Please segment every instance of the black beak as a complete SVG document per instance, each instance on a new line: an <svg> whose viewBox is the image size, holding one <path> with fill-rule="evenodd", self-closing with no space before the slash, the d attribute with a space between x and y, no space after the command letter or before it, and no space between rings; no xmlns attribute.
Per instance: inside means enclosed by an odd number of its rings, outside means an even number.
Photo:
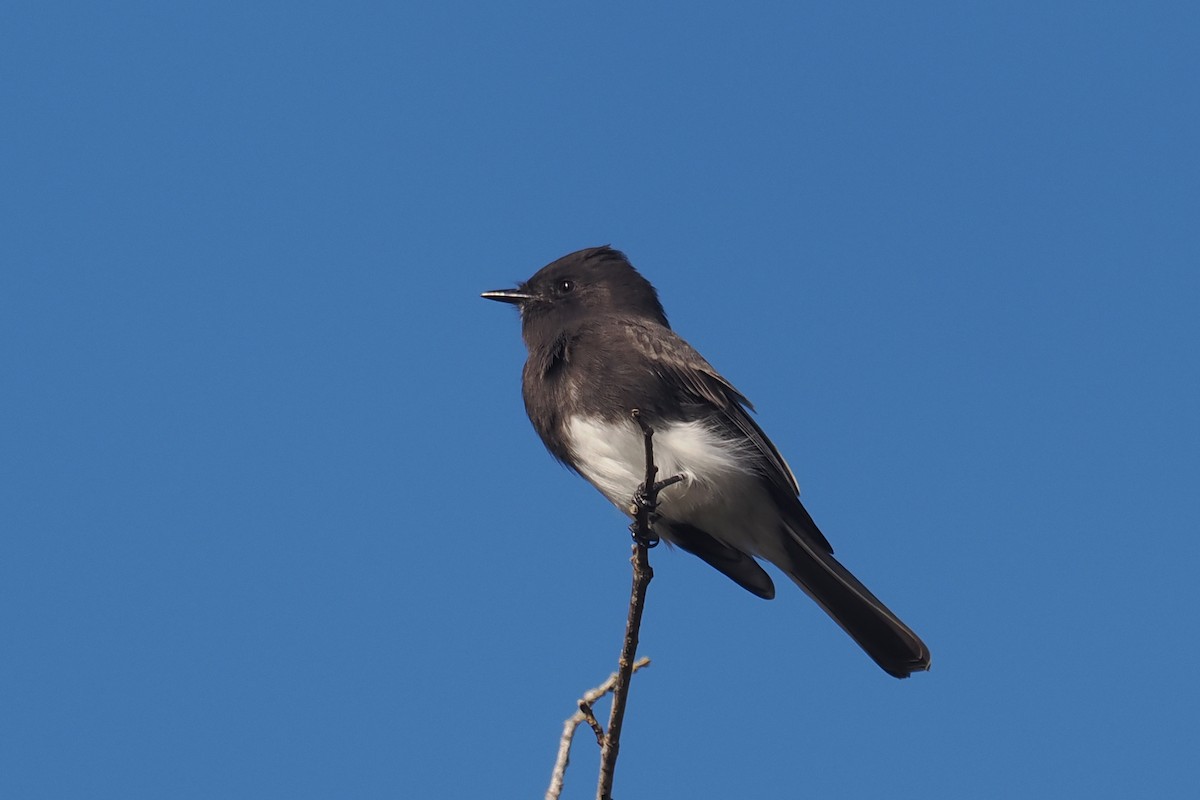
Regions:
<svg viewBox="0 0 1200 800"><path fill-rule="evenodd" d="M533 299L534 296L518 289L511 290L495 290L482 293L481 297L486 299L518 305L528 300Z"/></svg>

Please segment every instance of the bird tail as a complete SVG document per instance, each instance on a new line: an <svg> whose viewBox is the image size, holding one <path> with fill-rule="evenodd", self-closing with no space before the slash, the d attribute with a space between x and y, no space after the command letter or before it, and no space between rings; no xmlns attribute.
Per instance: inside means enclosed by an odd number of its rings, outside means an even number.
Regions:
<svg viewBox="0 0 1200 800"><path fill-rule="evenodd" d="M777 565L839 624L885 672L897 678L907 678L912 672L930 669L930 651L919 637L879 600L830 553L814 546L809 537L789 531L785 538L785 557Z"/></svg>

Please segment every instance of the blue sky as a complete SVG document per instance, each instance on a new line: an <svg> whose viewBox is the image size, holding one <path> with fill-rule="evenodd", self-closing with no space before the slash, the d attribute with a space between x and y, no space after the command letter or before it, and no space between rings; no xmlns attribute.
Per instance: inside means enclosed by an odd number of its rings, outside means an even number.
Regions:
<svg viewBox="0 0 1200 800"><path fill-rule="evenodd" d="M0 527L0 795L14 798L537 797L545 790L563 718L614 667L628 597L628 537L620 514L546 455L523 415L518 382L523 355L515 313L477 298L576 248L612 242L657 285L675 327L748 395L799 478L806 503L844 561L930 643L934 670L901 683L882 674L805 596L782 583L776 601L759 601L692 557L658 549L642 643L654 664L635 681L617 781L617 797L1195 797L1198 539L1200 220L1200 14L1193 3L753 4L12 3L0 10L0 272ZM564 798L593 796L596 747L580 737Z"/></svg>

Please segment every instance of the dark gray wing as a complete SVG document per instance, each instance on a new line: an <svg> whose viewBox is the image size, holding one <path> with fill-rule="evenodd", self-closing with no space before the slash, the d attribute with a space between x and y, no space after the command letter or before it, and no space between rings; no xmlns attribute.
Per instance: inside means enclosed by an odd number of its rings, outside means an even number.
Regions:
<svg viewBox="0 0 1200 800"><path fill-rule="evenodd" d="M697 556L750 592L764 599L774 599L775 587L770 577L753 557L733 547L722 543L703 530L687 524L664 521L656 524L665 525L669 533L668 541Z"/></svg>
<svg viewBox="0 0 1200 800"><path fill-rule="evenodd" d="M654 365L669 380L684 387L686 392L715 408L727 424L747 438L760 454L763 474L779 487L794 496L799 495L799 488L793 473L779 452L748 413L754 406L726 380L689 344L670 329L631 319L624 328L634 347Z"/></svg>

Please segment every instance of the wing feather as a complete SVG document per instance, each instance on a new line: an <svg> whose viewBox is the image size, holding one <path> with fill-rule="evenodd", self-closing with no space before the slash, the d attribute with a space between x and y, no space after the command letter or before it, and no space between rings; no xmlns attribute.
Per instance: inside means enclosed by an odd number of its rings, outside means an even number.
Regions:
<svg viewBox="0 0 1200 800"><path fill-rule="evenodd" d="M754 446L760 458L760 467L765 475L780 487L795 496L799 494L799 487L792 471L777 449L749 414L753 407L749 400L721 375L688 343L669 329L658 326L651 327L641 321L630 320L624 328L635 348L676 384L681 386L695 398L716 408L724 422L747 438Z"/></svg>

